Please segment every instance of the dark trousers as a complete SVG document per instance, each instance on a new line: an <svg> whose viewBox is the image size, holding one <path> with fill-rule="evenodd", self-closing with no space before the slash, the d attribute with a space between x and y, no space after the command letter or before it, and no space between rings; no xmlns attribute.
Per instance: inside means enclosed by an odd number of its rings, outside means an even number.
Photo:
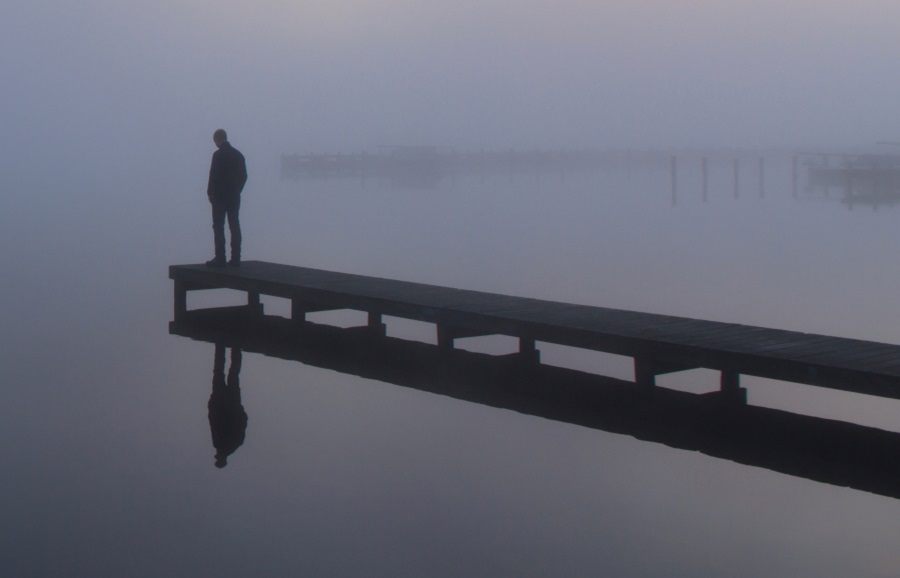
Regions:
<svg viewBox="0 0 900 578"><path fill-rule="evenodd" d="M241 257L241 244L242 240L239 220L240 194L225 197L215 196L211 199L215 254L217 260L225 260L225 238L224 225L227 216L230 234L231 259L239 261Z"/></svg>

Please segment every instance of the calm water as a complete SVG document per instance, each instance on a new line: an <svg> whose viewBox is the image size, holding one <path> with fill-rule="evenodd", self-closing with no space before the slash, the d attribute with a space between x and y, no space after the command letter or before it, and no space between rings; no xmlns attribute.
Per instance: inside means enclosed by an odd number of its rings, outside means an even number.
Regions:
<svg viewBox="0 0 900 578"><path fill-rule="evenodd" d="M245 439L223 469L215 468L207 406L212 388L214 345L167 334L173 304L166 266L208 259L212 244L201 173L185 182L149 182L140 189L98 179L64 187L40 180L15 184L31 195L0 200L3 283L0 303L4 394L1 568L4 576L233 576L260 575L360 576L896 576L900 570L900 501L620 436L245 352L239 377L248 422ZM285 183L255 174L244 199L245 257L495 292L900 343L900 311L895 305L900 279L896 247L900 208L848 208L835 201L791 198L788 165L772 162L762 198L752 168L743 172L741 197L734 199L729 164L711 165L709 202L700 201L699 170L680 170L678 203L673 207L667 166L588 175L468 178L442 182L435 190L396 189L379 182L332 181ZM900 431L900 403L745 377L751 403ZM631 379L631 364L620 358L541 345L544 362ZM716 389L716 374L696 371L659 379L668 387L699 392ZM433 328L389 320L388 334L434 342ZM241 297L213 292L192 298L191 306L238 303ZM469 343L475 349L498 353L511 344L491 339ZM285 302L268 301L268 312L287 311ZM321 318L338 323L354 322L352 314Z"/></svg>

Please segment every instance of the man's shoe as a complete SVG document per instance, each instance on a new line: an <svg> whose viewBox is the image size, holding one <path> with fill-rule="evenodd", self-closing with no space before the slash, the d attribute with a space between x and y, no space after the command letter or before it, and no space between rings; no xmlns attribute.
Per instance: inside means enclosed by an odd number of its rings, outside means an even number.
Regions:
<svg viewBox="0 0 900 578"><path fill-rule="evenodd" d="M240 267L241 263L240 259L237 259L233 258L228 261L228 266L233 267Z"/></svg>
<svg viewBox="0 0 900 578"><path fill-rule="evenodd" d="M226 265L225 260L220 258L214 258L206 262L206 265L210 267L217 267L215 268L223 267Z"/></svg>

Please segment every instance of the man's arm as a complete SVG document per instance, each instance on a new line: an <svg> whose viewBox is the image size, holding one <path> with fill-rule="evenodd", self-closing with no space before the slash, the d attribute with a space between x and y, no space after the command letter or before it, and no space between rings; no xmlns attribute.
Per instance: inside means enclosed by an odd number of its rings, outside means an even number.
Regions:
<svg viewBox="0 0 900 578"><path fill-rule="evenodd" d="M214 151L210 165L207 193L209 199L211 202L215 191L219 185L220 161L218 153L220 151Z"/></svg>
<svg viewBox="0 0 900 578"><path fill-rule="evenodd" d="M240 192L242 191L245 185L248 178L248 172L247 174L246 164L244 156L240 153L239 158L237 180L237 191Z"/></svg>

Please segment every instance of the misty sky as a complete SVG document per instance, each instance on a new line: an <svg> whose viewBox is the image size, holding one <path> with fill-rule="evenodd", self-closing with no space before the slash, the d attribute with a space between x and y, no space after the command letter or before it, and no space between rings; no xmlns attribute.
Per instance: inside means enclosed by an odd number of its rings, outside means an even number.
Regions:
<svg viewBox="0 0 900 578"><path fill-rule="evenodd" d="M0 9L0 68L3 78L0 162L7 171L32 166L41 159L106 162L122 170L208 159L210 132L221 125L258 158L285 152L356 150L388 144L435 144L466 148L752 146L855 146L900 139L900 33L900 4L892 0L833 1L827 0L641 0L636 2L592 0L455 0L451 3L417 0L165 0L122 2L115 0L6 0Z"/></svg>

